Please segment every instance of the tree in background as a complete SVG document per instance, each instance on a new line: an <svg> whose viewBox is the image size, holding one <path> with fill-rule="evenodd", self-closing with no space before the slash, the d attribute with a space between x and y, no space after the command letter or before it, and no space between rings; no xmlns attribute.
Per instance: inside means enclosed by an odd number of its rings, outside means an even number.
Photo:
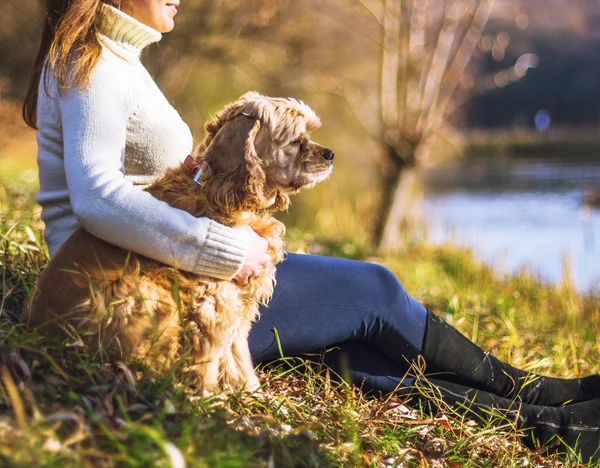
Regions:
<svg viewBox="0 0 600 468"><path fill-rule="evenodd" d="M595 27L585 26L583 32L572 30L571 12L583 11L582 18L588 21L595 7L583 10L584 2L562 0L548 4L538 0L504 0L493 7L492 0L186 0L177 17L177 28L143 56L163 90L198 134L207 115L251 88L270 94L297 96L315 107L325 123L323 130L328 137L352 141L337 165L336 171L349 166L352 177L380 169L378 183L366 182L382 193L379 213L372 209L359 212L366 227L364 215L380 219L374 236L382 250L401 246L399 232L415 172L431 158L431 142L441 134L447 136L456 120L455 110L474 96L518 80L537 58L527 52L537 38L544 45L560 20L565 32L555 39L562 42L567 31L575 40L588 41ZM20 100L34 57L43 18L39 0L7 0L0 5L0 113L8 114L7 98ZM541 15L525 14L543 9L549 16L541 31L530 27L524 34L518 48L515 39L502 31L518 17L531 18L533 25ZM372 142L364 152L366 137L350 120L346 98L363 127L382 150L377 155ZM481 33L491 13L498 26L491 37ZM557 86L547 94L569 96L579 88ZM340 178L345 195L359 197L357 188ZM517 54L498 61L510 41ZM552 60L548 58L546 75L552 75ZM494 69L482 66L494 56ZM496 116L500 104L496 103L489 110ZM581 63L589 63L587 55L581 54ZM322 189L332 191L335 180ZM318 197L317 190L306 195Z"/></svg>
<svg viewBox="0 0 600 468"><path fill-rule="evenodd" d="M448 117L464 99L464 94L477 92L498 86L503 86L524 76L528 68L535 65L535 56L525 53L515 65L492 76L475 80L466 73L494 5L494 0L385 0L369 2L358 0L380 24L381 44L380 51L378 111L376 116L367 116L369 109L361 95L352 92L346 93L368 131L383 149L385 169L381 183L382 197L374 238L376 245L383 251L395 250L402 245L399 229L406 216L410 195L418 168L426 164L430 157L433 139L449 133ZM500 40L500 47L506 47L509 42Z"/></svg>

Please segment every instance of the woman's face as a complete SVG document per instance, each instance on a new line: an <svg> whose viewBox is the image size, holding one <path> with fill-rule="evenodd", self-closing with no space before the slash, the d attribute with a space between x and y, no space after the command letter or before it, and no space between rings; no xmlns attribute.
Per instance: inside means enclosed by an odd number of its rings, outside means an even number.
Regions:
<svg viewBox="0 0 600 468"><path fill-rule="evenodd" d="M144 24L154 29L159 32L164 33L171 31L174 27L174 17L177 13L177 9L181 0L123 0L121 6L121 10Z"/></svg>

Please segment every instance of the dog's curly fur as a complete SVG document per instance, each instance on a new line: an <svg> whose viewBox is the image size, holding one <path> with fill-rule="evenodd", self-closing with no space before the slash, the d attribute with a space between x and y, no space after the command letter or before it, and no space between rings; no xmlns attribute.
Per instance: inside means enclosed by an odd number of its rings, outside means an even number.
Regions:
<svg viewBox="0 0 600 468"><path fill-rule="evenodd" d="M245 388L251 390L258 386L246 340L252 323L258 318L258 304L267 302L272 295L275 279L275 265L283 260L283 225L268 213L288 207L288 195L325 179L331 171L333 152L311 141L308 133L321 125L319 119L307 105L294 99L272 98L255 93L248 93L221 111L206 126L207 136L196 152L195 164L202 169L200 184L194 182L186 164L168 171L147 189L153 196L197 217L206 216L231 227L248 225L267 240L271 260L257 278L251 278L246 286L182 271L104 242L80 228L65 243L44 270L24 310L22 321L29 326L45 326L54 332L75 335L110 359L136 360L159 372L170 370L180 363L185 374L192 376L197 385L207 391Z"/></svg>

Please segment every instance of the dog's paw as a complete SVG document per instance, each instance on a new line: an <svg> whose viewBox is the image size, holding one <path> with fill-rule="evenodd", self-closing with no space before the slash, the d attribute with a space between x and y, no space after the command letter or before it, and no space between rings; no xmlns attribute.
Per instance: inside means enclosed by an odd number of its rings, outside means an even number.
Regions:
<svg viewBox="0 0 600 468"><path fill-rule="evenodd" d="M252 393L256 391L260 388L261 384L257 376L253 375L246 383L243 388L243 391L246 392Z"/></svg>

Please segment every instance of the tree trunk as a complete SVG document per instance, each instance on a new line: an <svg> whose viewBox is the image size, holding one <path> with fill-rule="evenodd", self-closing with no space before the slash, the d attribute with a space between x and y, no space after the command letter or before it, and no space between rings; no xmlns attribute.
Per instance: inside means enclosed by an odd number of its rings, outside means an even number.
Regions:
<svg viewBox="0 0 600 468"><path fill-rule="evenodd" d="M402 249L405 245L405 240L401 229L402 223L408 219L416 201L415 192L418 185L418 172L420 167L427 163L431 155L433 139L432 135L422 135L420 139L412 141L402 140L395 145L387 147L388 160L391 164L388 177L384 180L382 188L382 200L379 210L379 215L374 234L374 242L379 252L392 252Z"/></svg>
<svg viewBox="0 0 600 468"><path fill-rule="evenodd" d="M417 168L413 165L406 165L401 167L396 167L394 172L388 180L383 197L379 218L375 233L375 241L378 251L387 253L399 250L404 247L404 240L400 228L402 223L407 218L412 198L412 193L415 185Z"/></svg>

